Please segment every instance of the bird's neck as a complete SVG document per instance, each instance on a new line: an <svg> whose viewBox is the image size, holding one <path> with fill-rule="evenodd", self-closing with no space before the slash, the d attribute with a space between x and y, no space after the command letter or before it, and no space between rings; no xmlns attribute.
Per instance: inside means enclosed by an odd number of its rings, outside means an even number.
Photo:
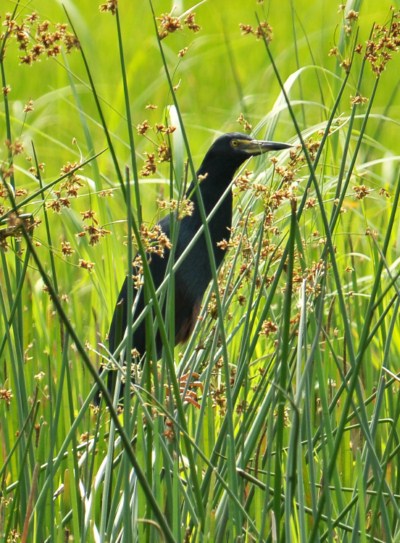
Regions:
<svg viewBox="0 0 400 543"><path fill-rule="evenodd" d="M225 215L229 221L229 227L231 222L232 206L232 194L231 190L227 190L235 174L236 168L230 164L205 164L203 163L197 172L197 180L198 186L193 180L187 192L188 197L195 203L195 212L199 214L198 191L200 191L207 217L214 208L224 194L226 193L219 212L223 216ZM228 214L228 207L230 211Z"/></svg>
<svg viewBox="0 0 400 543"><path fill-rule="evenodd" d="M229 164L210 164L209 160L206 165L202 164L197 173L197 182L193 181L190 186L186 194L194 202L194 211L192 216L188 220L195 230L203 224L200 211L200 196L203 203L206 217L208 217L219 201L219 206L212 218L208 222L209 230L214 252L216 267L222 262L225 252L216 244L224 239L229 239L232 222L232 191L228 188L237 169ZM207 257L205 267L209 266L209 262Z"/></svg>

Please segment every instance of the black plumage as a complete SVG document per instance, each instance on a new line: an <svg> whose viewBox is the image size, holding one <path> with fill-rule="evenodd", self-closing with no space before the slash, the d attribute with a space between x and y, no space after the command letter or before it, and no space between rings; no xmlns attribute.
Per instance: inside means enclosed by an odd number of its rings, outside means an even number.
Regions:
<svg viewBox="0 0 400 543"><path fill-rule="evenodd" d="M207 217L222 196L231 182L236 171L243 162L251 156L259 155L271 150L280 150L290 148L289 144L255 140L248 136L240 133L229 133L218 138L212 145L206 154L200 167L197 172L197 178L202 180L198 184ZM175 274L175 344L186 341L192 331L199 313L203 296L212 277L209 255L204 232L195 243ZM208 222L216 266L220 265L226 252L217 246L217 242L228 238L232 220L232 192L228 191L215 214ZM197 189L193 181L185 195L193 202L194 208L192 215L184 217L178 224L178 233L174 249L174 261L180 257L202 225ZM119 295L113 317L109 333L109 344L110 352L114 352L126 332L127 318L127 300L128 278L126 278ZM156 290L165 277L170 250L166 249L163 258L153 253L149 261L149 265ZM143 355L146 349L145 320L143 320L134 333L131 344ZM133 320L143 311L145 302L144 292L142 288L134 315ZM159 224L165 234L170 237L170 215L161 220ZM158 333L156 340L157 357L161 358L162 342ZM109 387L113 390L115 377L109 375Z"/></svg>

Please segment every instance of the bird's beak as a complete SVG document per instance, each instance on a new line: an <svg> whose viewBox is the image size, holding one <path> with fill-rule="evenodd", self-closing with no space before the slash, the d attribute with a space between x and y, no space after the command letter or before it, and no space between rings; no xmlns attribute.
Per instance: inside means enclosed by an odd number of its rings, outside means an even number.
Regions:
<svg viewBox="0 0 400 543"><path fill-rule="evenodd" d="M292 145L285 143L269 141L259 140L246 140L238 140L238 148L252 156L261 154L265 153L269 151L277 151L291 148Z"/></svg>

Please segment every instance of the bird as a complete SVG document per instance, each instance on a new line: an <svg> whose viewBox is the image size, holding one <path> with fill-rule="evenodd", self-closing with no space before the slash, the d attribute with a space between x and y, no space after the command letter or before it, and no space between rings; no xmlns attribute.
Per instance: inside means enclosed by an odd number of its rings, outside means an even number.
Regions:
<svg viewBox="0 0 400 543"><path fill-rule="evenodd" d="M193 180L186 192L185 196L192 204L192 214L185 216L179 220L178 230L173 249L173 258L175 263L183 253L203 224L200 206L200 196L203 203L206 216L210 214L224 194L224 198L217 210L209 220L208 226L217 270L222 263L226 251L217 244L228 237L232 223L232 208L233 198L232 191L227 189L230 185L238 168L249 158L271 151L277 151L290 148L291 144L254 139L249 135L236 132L224 134L217 138L207 152L196 174L197 180ZM175 285L175 332L174 345L186 342L190 336L196 323L204 294L212 278L212 271L204 229L176 271L174 279ZM133 280L129 274L125 279L117 300L108 336L110 353L114 353L126 333L132 333L126 330L128 311L132 311L134 307L128 307L128 282ZM148 259L149 267L156 291L165 278L171 249L165 247L163 254L150 254ZM146 326L144 318L132 334L131 345L142 357L146 349ZM171 234L171 221L178 221L177 213L165 217L158 224L163 233L169 238ZM132 322L140 315L145 307L144 289L142 287L135 302ZM107 389L114 394L116 378L115 370L109 370ZM163 345L158 332L155 339L157 360L161 358ZM133 275L137 274L137 269L133 268ZM165 318L165 303L162 311Z"/></svg>

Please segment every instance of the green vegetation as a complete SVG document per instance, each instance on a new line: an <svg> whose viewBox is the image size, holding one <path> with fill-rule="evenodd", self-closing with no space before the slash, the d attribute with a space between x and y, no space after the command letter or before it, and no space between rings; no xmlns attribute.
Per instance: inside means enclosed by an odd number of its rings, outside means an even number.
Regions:
<svg viewBox="0 0 400 543"><path fill-rule="evenodd" d="M0 71L2 92L0 118L0 542L116 541L239 542L400 541L400 370L399 111L399 74L400 17L388 2L350 2L341 7L331 2L251 2L212 0L192 6L180 1L173 10L167 1L106 2L99 10L96 2L3 1L0 8ZM252 160L239 172L235 184L234 228L225 244L227 256L204 301L201 316L189 343L174 351L166 346L162 359L139 369L133 394L120 409L96 374L100 366L121 364L108 353L106 337L118 291L138 247L159 242L154 226L161 214L172 212L215 135L232 130L250 131L257 137L291 142L294 149ZM99 385L105 397L99 409L90 403ZM171 277L159 294L171 302ZM157 317L154 328L169 329Z"/></svg>

